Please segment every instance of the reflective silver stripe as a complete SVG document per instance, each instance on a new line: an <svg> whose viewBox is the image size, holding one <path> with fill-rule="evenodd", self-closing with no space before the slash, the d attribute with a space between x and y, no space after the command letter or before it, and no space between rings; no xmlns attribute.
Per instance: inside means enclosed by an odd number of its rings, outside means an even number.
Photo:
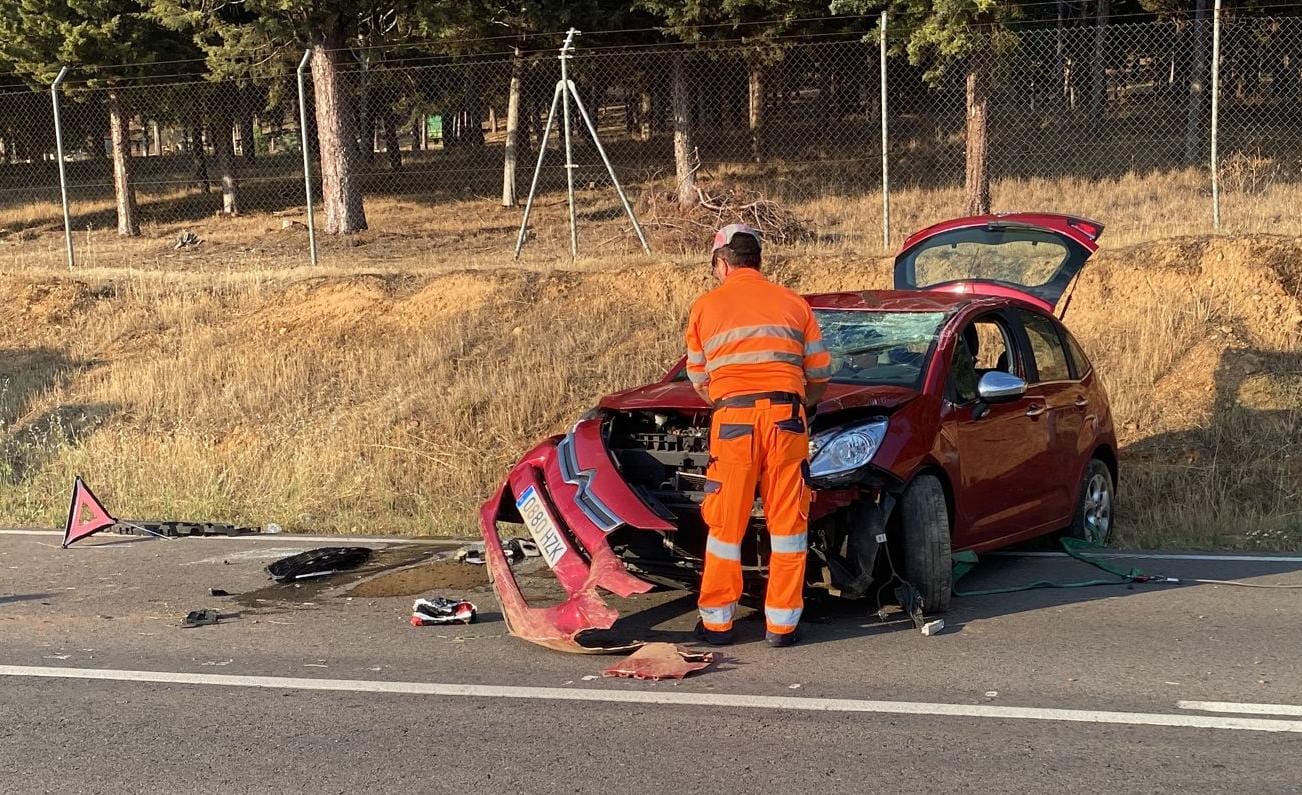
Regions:
<svg viewBox="0 0 1302 795"><path fill-rule="evenodd" d="M765 610L766 619L769 624L782 627L795 627L799 622L802 612L802 608L785 609L766 607Z"/></svg>
<svg viewBox="0 0 1302 795"><path fill-rule="evenodd" d="M731 365L776 362L788 363L797 366L803 366L803 358L802 354L774 351L757 351L753 352L726 355L710 360L706 367L707 372L712 372L721 367Z"/></svg>
<svg viewBox="0 0 1302 795"><path fill-rule="evenodd" d="M820 339L821 340L810 341L805 344L804 353L805 357L810 357L827 351L824 341Z"/></svg>
<svg viewBox="0 0 1302 795"><path fill-rule="evenodd" d="M797 535L770 535L770 548L773 553L803 553L807 551L807 533L801 533Z"/></svg>
<svg viewBox="0 0 1302 795"><path fill-rule="evenodd" d="M819 367L806 370L806 377L813 380L830 378L832 374L832 368L829 364L825 366Z"/></svg>
<svg viewBox="0 0 1302 795"><path fill-rule="evenodd" d="M731 624L734 614L735 608L735 604L722 607L698 607L699 614L705 623L717 625L724 625Z"/></svg>
<svg viewBox="0 0 1302 795"><path fill-rule="evenodd" d="M709 378L708 373L696 371L688 367L687 372L689 379L694 386L702 386L709 382Z"/></svg>
<svg viewBox="0 0 1302 795"><path fill-rule="evenodd" d="M688 351L687 356L687 363L694 365L703 366L706 362L706 358L704 352Z"/></svg>
<svg viewBox="0 0 1302 795"><path fill-rule="evenodd" d="M734 561L740 561L740 555L741 547L740 543L733 544L727 543L710 536L708 540L706 549L707 553L722 559Z"/></svg>
<svg viewBox="0 0 1302 795"><path fill-rule="evenodd" d="M786 326L763 324L735 328L715 335L707 339L703 344L703 349L706 354L712 353L724 344L757 337L778 337L790 339L802 344L804 343L804 334L802 330Z"/></svg>

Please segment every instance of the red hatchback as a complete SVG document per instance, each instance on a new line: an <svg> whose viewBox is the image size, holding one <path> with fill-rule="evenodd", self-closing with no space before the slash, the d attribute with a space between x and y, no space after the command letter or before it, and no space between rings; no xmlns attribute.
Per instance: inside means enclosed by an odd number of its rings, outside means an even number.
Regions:
<svg viewBox="0 0 1302 795"><path fill-rule="evenodd" d="M833 360L833 381L811 424L810 473L816 496L810 514L808 586L835 596L858 597L879 591L891 571L915 585L929 613L949 607L952 551L989 550L1059 530L1100 544L1110 537L1117 470L1116 443L1106 393L1085 352L1061 322L1071 285L1097 246L1101 223L1051 214L1006 214L955 219L920 231L907 239L895 262L895 290L809 295ZM523 457L481 513L491 574L512 633L544 645L576 651L579 632L611 626L617 615L598 595L599 588L627 597L659 583L698 586L707 532L700 513L708 457L710 410L689 386L681 360L661 381L607 396L565 435L546 440ZM570 597L552 608L529 608L517 587L498 534L497 521L524 523ZM768 553L762 505L757 501L742 558L748 575L763 577Z"/></svg>

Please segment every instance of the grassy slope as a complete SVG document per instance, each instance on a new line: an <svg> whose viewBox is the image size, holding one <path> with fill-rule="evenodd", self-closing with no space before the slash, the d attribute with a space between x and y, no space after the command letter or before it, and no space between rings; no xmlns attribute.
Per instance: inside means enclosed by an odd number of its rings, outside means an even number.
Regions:
<svg viewBox="0 0 1302 795"><path fill-rule="evenodd" d="M560 428L604 392L652 379L676 356L685 311L703 287L704 267L631 258L564 271L498 267L471 255L476 270L438 273L406 266L305 270L226 267L220 272L100 271L69 278L49 273L0 275L0 439L0 523L59 523L72 475L81 472L116 511L138 518L223 519L325 530L470 533L474 507L527 444ZM1123 441L1122 528L1126 544L1302 548L1302 518L1296 506L1302 483L1302 241L1266 236L1231 239L1185 238L1104 250L1076 295L1069 319L1107 380ZM796 249L773 268L777 278L805 292L885 286L888 261Z"/></svg>

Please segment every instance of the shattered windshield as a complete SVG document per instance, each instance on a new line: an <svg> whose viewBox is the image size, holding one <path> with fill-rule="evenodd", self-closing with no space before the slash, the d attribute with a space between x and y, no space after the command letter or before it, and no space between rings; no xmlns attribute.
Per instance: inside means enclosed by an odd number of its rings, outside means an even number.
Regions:
<svg viewBox="0 0 1302 795"><path fill-rule="evenodd" d="M894 312L859 310L839 310L814 308L813 312L821 328L825 344L831 356L832 381L863 385L890 385L919 388L928 361L932 346L946 317L944 312ZM673 380L687 380L685 369L680 368Z"/></svg>
<svg viewBox="0 0 1302 795"><path fill-rule="evenodd" d="M815 309L815 313L832 360L833 381L858 384L898 385L915 388L919 386L931 349L945 318L943 312L897 312Z"/></svg>

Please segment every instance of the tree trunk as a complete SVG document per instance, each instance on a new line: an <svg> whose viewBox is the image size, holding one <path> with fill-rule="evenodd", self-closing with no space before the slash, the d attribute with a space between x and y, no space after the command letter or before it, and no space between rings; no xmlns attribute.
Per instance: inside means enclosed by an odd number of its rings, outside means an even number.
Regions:
<svg viewBox="0 0 1302 795"><path fill-rule="evenodd" d="M988 156L988 99L991 54L988 43L983 43L970 59L966 82L966 133L964 214L977 215L990 213L990 182Z"/></svg>
<svg viewBox="0 0 1302 795"><path fill-rule="evenodd" d="M329 234L345 234L367 229L367 223L364 210L362 188L355 169L356 137L352 128L354 116L339 74L339 61L344 55L345 40L342 35L332 34L324 37L312 46L311 65L317 136L320 153L321 186L325 217L322 229Z"/></svg>
<svg viewBox="0 0 1302 795"><path fill-rule="evenodd" d="M696 188L693 135L691 121L691 103L682 54L673 54L672 104L674 139L674 148L679 205L684 208L695 206L699 200Z"/></svg>
<svg viewBox="0 0 1302 795"><path fill-rule="evenodd" d="M134 189L131 177L131 163L129 129L129 122L121 103L120 95L116 89L111 89L107 95L112 145L113 173L119 235L131 237L140 235L138 213Z"/></svg>
<svg viewBox="0 0 1302 795"><path fill-rule="evenodd" d="M232 117L223 115L218 117L213 126L213 144L219 172L222 194L222 212L226 215L239 215L237 170L233 144L234 123Z"/></svg>
<svg viewBox="0 0 1302 795"><path fill-rule="evenodd" d="M402 171L402 164L397 115L387 108L383 113L384 132L384 143L389 169L394 172Z"/></svg>
<svg viewBox="0 0 1302 795"><path fill-rule="evenodd" d="M253 91L256 90L251 86L243 86L239 92L240 109L238 119L241 154L246 162L253 164L256 160L256 145L254 129L255 123L255 115Z"/></svg>
<svg viewBox="0 0 1302 795"><path fill-rule="evenodd" d="M516 48L514 52L509 88L504 153L504 166L501 204L505 207L514 207L517 202L516 167L518 155L519 123L521 91L524 64L520 49Z"/></svg>
<svg viewBox="0 0 1302 795"><path fill-rule="evenodd" d="M209 176L203 137L203 125L196 125L188 129L189 148L192 161L195 187L205 194L210 191Z"/></svg>
<svg viewBox="0 0 1302 795"><path fill-rule="evenodd" d="M1193 27L1193 64L1188 76L1189 86L1189 94L1186 112L1185 142L1184 153L1186 162L1191 163L1199 159L1203 110L1207 97L1206 81L1207 63L1205 37L1208 0L1197 0L1195 19Z"/></svg>
<svg viewBox="0 0 1302 795"><path fill-rule="evenodd" d="M757 63L752 63L749 68L748 83L748 125L750 133L751 153L754 162L760 164L763 160L763 152L762 129L764 118L764 76L762 66Z"/></svg>
<svg viewBox="0 0 1302 795"><path fill-rule="evenodd" d="M644 142L651 139L653 132L653 102L650 88L644 86L640 93L638 114L640 127L639 139Z"/></svg>
<svg viewBox="0 0 1302 795"><path fill-rule="evenodd" d="M1091 62L1090 129L1097 130L1101 123L1106 96L1106 44L1108 21L1110 10L1110 0L1097 0L1096 17L1093 47L1093 56Z"/></svg>
<svg viewBox="0 0 1302 795"><path fill-rule="evenodd" d="M1055 72L1060 99L1065 99L1067 95L1066 59L1064 33L1065 29L1066 0L1057 0L1056 5L1055 61Z"/></svg>

